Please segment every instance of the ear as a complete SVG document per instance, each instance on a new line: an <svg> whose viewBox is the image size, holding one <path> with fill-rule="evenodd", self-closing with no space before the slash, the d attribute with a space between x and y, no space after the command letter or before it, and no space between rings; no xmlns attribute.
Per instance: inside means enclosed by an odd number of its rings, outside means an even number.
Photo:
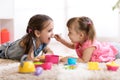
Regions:
<svg viewBox="0 0 120 80"><path fill-rule="evenodd" d="M85 34L82 32L79 33L80 38L83 38Z"/></svg>
<svg viewBox="0 0 120 80"><path fill-rule="evenodd" d="M36 30L35 29L34 33L36 37L40 37L40 31Z"/></svg>

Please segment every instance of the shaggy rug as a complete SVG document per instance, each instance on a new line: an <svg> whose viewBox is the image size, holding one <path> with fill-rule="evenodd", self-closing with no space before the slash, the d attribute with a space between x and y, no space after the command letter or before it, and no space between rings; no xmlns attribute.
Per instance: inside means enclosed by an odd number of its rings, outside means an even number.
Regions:
<svg viewBox="0 0 120 80"><path fill-rule="evenodd" d="M87 63L77 63L76 68L74 69L66 69L65 65L62 63L57 64L53 65L51 70L44 70L39 76L35 76L34 73L32 73L22 74L18 72L18 67L20 64L19 62L11 60L1 59L0 60L0 80L120 80L120 69L119 69L116 71L108 71L106 67L106 63L99 63L99 67L102 69L98 70L88 70L88 66ZM118 64L120 64L120 59L116 60L115 62Z"/></svg>

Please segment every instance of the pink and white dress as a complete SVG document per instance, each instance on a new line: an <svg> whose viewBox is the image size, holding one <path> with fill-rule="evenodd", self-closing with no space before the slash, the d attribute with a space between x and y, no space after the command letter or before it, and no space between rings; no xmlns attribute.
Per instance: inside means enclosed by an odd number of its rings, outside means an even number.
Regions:
<svg viewBox="0 0 120 80"><path fill-rule="evenodd" d="M105 42L104 43L98 42L96 39L92 44L91 41L88 40L81 45L78 43L74 44L77 46L75 46L78 57L80 57L81 59L83 51L87 48L90 47L94 46L96 49L93 51L90 61L105 62L107 62L115 60L115 55L116 55L118 51L117 50L112 44Z"/></svg>

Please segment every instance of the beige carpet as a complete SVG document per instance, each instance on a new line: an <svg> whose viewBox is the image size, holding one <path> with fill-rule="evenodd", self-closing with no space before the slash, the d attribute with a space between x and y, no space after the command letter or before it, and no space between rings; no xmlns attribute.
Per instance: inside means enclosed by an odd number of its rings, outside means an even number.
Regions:
<svg viewBox="0 0 120 80"><path fill-rule="evenodd" d="M18 70L19 62L14 61L10 60L8 60L0 59L0 80L120 80L120 69L119 69L116 71L108 71L106 68L105 63L99 63L99 68L100 66L101 70L93 71L86 69L88 68L87 64L83 63L79 63L75 66L77 66L76 69L70 70L72 69L65 69L65 66L61 63L57 65L53 65L51 70L44 70L39 76L35 76L34 73L24 74L22 74L18 73ZM120 60L119 59L115 61L116 63L120 64Z"/></svg>

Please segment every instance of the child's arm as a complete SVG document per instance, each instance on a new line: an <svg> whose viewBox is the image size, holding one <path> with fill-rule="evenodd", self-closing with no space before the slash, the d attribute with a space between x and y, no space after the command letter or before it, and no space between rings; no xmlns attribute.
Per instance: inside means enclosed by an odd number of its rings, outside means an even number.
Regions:
<svg viewBox="0 0 120 80"><path fill-rule="evenodd" d="M38 61L44 61L45 58L44 55L39 55L41 56L34 57L34 52L32 48L31 48L28 54L27 59L27 60ZM43 51L43 53L48 54L53 54L53 52L50 48L46 47Z"/></svg>
<svg viewBox="0 0 120 80"><path fill-rule="evenodd" d="M31 60L34 61L34 52L31 48L28 54L27 59L27 60Z"/></svg>
<svg viewBox="0 0 120 80"><path fill-rule="evenodd" d="M78 62L89 62L91 58L92 54L95 49L95 47L90 47L88 48L83 51L83 54L82 58L78 58Z"/></svg>
<svg viewBox="0 0 120 80"><path fill-rule="evenodd" d="M53 52L49 47L45 47L43 50L42 55L37 56L35 59L35 61L40 61L44 62L45 60L45 55L43 54L53 54Z"/></svg>
<svg viewBox="0 0 120 80"><path fill-rule="evenodd" d="M40 61L40 58L34 57L34 52L32 46L30 50L28 53L26 60L36 61Z"/></svg>
<svg viewBox="0 0 120 80"><path fill-rule="evenodd" d="M48 54L53 54L53 52L49 47L45 47L43 51L43 53Z"/></svg>
<svg viewBox="0 0 120 80"><path fill-rule="evenodd" d="M75 49L74 44L67 41L62 38L59 34L55 34L54 37L55 39L63 44L68 47L72 49Z"/></svg>

